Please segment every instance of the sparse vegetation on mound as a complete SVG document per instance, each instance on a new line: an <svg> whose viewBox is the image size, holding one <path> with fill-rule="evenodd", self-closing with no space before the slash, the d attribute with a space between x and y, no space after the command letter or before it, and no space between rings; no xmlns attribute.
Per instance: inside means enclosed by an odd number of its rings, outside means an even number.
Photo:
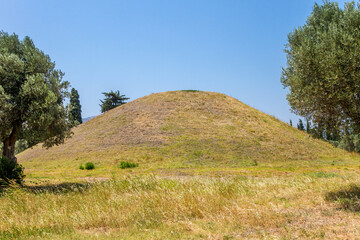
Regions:
<svg viewBox="0 0 360 240"><path fill-rule="evenodd" d="M18 155L19 160L31 174L40 171L50 171L54 174L62 173L72 175L71 170L76 169L83 162L92 161L99 167L98 171L106 171L115 168L123 161L140 163L139 170L163 168L229 168L286 166L293 161L298 161L298 167L316 166L329 166L333 160L340 161L350 161L359 157L336 148L323 141L311 138L308 134L298 130L275 118L250 107L231 97L219 93L175 91L154 94L146 96L111 110L73 129L74 135L63 144L47 150L39 146L29 149Z"/></svg>

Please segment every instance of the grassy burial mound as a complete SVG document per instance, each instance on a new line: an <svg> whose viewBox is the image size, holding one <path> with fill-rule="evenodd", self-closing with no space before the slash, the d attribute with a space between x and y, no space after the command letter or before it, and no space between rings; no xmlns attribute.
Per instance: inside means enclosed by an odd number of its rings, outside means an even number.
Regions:
<svg viewBox="0 0 360 240"><path fill-rule="evenodd" d="M25 166L27 176L24 188L9 188L0 194L0 239L337 239L356 239L360 234L359 228L351 227L360 225L359 208L359 158L357 154L347 153L290 126L272 117L250 107L231 97L219 93L203 92L176 91L149 95L121 106L90 120L74 129L74 135L62 145L46 150L39 145L18 155L19 161ZM95 162L95 170L79 170L80 163L87 167L87 162Z"/></svg>
<svg viewBox="0 0 360 240"><path fill-rule="evenodd" d="M74 134L72 138L67 140L65 144L48 149L43 148L39 145L18 155L19 161L28 169L77 169L80 164L89 161L94 162L99 169L104 169L118 165L122 161L139 163L140 169L165 168L195 168L199 167L210 168L237 168L278 163L284 164L296 161L297 165L315 165L331 161L342 161L348 159L357 158L357 155L349 154L323 141L311 138L308 134L298 130L275 118L250 107L236 99L223 94L211 92L181 91L173 91L153 94L143 97L111 110L82 124L73 130Z"/></svg>

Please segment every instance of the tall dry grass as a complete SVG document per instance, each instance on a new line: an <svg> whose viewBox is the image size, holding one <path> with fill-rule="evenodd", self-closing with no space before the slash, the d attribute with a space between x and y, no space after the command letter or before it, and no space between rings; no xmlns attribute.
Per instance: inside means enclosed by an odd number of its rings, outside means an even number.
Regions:
<svg viewBox="0 0 360 240"><path fill-rule="evenodd" d="M338 209L339 204L325 201L325 196L328 192L343 188L354 182L360 182L360 178L356 176L322 175L315 174L286 177L275 176L258 178L254 177L160 177L152 175L126 177L97 183L72 183L56 185L38 185L21 188L10 188L4 191L0 199L0 239L150 239L296 239L300 238L353 239L360 236L360 219L358 213Z"/></svg>

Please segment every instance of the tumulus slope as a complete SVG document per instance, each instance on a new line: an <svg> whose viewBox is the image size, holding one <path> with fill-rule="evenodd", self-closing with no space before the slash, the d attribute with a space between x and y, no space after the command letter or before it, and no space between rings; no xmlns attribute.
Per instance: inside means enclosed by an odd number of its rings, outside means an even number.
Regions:
<svg viewBox="0 0 360 240"><path fill-rule="evenodd" d="M358 155L348 153L320 140L314 139L307 134L273 117L256 110L233 98L220 93L208 92L180 91L173 91L153 94L140 98L109 111L84 123L73 129L74 135L62 145L46 150L39 145L25 151L17 156L20 162L30 172L35 170L63 171L63 172L76 170L80 164L89 161L94 162L100 170L113 168L121 161L127 161L139 163L140 169L203 168L236 168L256 166L271 166L275 164L283 166L295 161L297 166L322 166L331 162L339 162L351 159L357 159Z"/></svg>

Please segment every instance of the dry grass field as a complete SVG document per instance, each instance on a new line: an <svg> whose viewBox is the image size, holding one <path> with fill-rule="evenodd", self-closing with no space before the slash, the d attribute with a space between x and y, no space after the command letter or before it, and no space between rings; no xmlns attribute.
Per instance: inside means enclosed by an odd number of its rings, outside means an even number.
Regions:
<svg viewBox="0 0 360 240"><path fill-rule="evenodd" d="M4 191L0 199L0 239L358 239L360 235L360 218L359 213L360 179L357 172L346 171L342 173L328 173L318 172L310 174L297 174L290 176L273 176L269 177L255 176L178 176L169 177L148 175L114 178L106 181L93 183L65 183L61 184L43 183L36 185L28 185L23 188L11 188Z"/></svg>
<svg viewBox="0 0 360 240"><path fill-rule="evenodd" d="M62 145L47 150L37 146L18 155L19 162L25 166L27 177L24 187L13 186L0 191L0 239L360 239L360 158L358 154L345 152L294 128L276 119L223 94L206 92L177 91L149 95L126 104L88 121L74 129L74 136ZM138 167L130 169L119 169L120 160L138 163ZM78 166L88 161L95 162L95 170L80 170Z"/></svg>

